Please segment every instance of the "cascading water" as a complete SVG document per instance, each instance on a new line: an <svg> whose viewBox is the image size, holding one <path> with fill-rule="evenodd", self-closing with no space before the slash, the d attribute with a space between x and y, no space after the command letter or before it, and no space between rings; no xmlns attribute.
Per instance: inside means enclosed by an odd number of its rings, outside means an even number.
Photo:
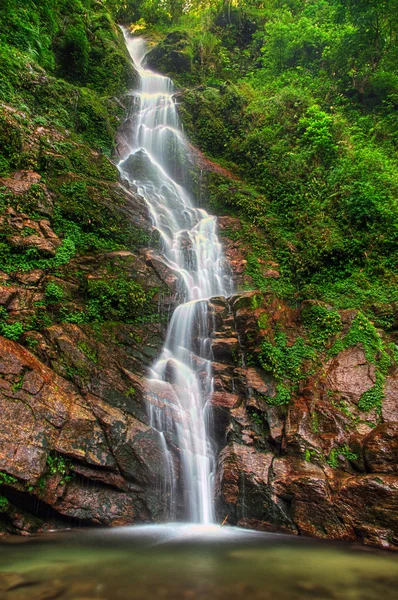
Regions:
<svg viewBox="0 0 398 600"><path fill-rule="evenodd" d="M184 178L184 159L189 153L178 119L174 86L170 79L145 68L143 64L146 50L145 41L140 38L135 38L124 32L127 46L139 76L139 89L134 93L135 101L129 145L131 154L119 164L120 171L134 185L147 204L155 227L160 235L164 261L179 277L182 302L173 313L162 353L151 369L147 382L149 393L153 391L162 402L149 404L151 425L158 430L163 441L166 462L164 488L168 501L168 519L173 520L177 515L178 478L168 440L175 439L180 457L184 505L184 518L192 522L209 523L213 521L213 485L215 462L214 451L208 433L208 413L207 408L212 391L211 358L207 301L211 296L228 296L232 291L232 284L225 268L225 260L216 231L216 219L201 209L194 207L187 191L181 183Z"/></svg>

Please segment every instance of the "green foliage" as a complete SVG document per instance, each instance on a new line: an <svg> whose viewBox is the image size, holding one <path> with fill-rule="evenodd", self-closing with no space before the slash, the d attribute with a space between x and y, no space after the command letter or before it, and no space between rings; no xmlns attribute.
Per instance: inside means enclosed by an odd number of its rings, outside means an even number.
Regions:
<svg viewBox="0 0 398 600"><path fill-rule="evenodd" d="M62 76L75 81L84 82L86 78L89 65L89 41L82 23L76 25L68 24L64 32L56 51L58 56L59 71Z"/></svg>
<svg viewBox="0 0 398 600"><path fill-rule="evenodd" d="M46 287L45 290L45 296L47 301L52 302L59 302L63 300L65 295L63 288L59 285L54 282L49 282Z"/></svg>
<svg viewBox="0 0 398 600"><path fill-rule="evenodd" d="M4 472L0 472L0 485L11 485L17 483L18 481L15 477Z"/></svg>
<svg viewBox="0 0 398 600"><path fill-rule="evenodd" d="M63 456L55 453L50 453L47 459L46 466L46 477L56 474L63 476L60 482L62 484L70 481L73 477L73 473L71 473L71 461Z"/></svg>
<svg viewBox="0 0 398 600"><path fill-rule="evenodd" d="M379 371L377 374L376 382L374 386L362 394L362 395L358 403L358 408L364 411L368 411L376 407L380 409L382 402L384 398L384 390L385 376Z"/></svg>
<svg viewBox="0 0 398 600"><path fill-rule="evenodd" d="M313 462L312 461L313 458L317 458L318 460L322 460L322 458L319 452L315 450L306 448L304 455L305 461L309 462Z"/></svg>
<svg viewBox="0 0 398 600"><path fill-rule="evenodd" d="M250 417L254 423L260 426L264 425L264 416L259 413L256 409L249 407L248 406L247 410Z"/></svg>
<svg viewBox="0 0 398 600"><path fill-rule="evenodd" d="M312 431L315 433L319 433L319 418L318 413L314 412L311 415L311 421Z"/></svg>
<svg viewBox="0 0 398 600"><path fill-rule="evenodd" d="M277 381L282 381L287 378L293 382L298 382L309 373L305 368L305 362L314 360L316 356L314 349L307 344L303 338L297 338L293 345L288 345L287 337L281 330L276 330L273 343L267 339L262 343L259 361L262 367L267 371L271 372Z"/></svg>
<svg viewBox="0 0 398 600"><path fill-rule="evenodd" d="M112 279L89 279L87 285L87 294L88 298L87 307L87 313L90 319L95 320L120 321L126 321L133 320L142 315L149 310L150 304L150 294L146 293L140 284L123 276Z"/></svg>
<svg viewBox="0 0 398 600"><path fill-rule="evenodd" d="M376 366L376 384L362 395L357 406L362 410L367 411L375 407L380 409L384 395L384 385L386 376L393 359L389 354L388 349L381 336L371 321L364 315L360 312L358 312L349 330L342 340L338 340L329 351L330 355L335 355L346 348L359 344L363 347L367 361L368 361Z"/></svg>
<svg viewBox="0 0 398 600"><path fill-rule="evenodd" d="M92 362L97 363L98 361L98 355L96 350L91 346L87 343L83 341L78 341L77 346Z"/></svg>
<svg viewBox="0 0 398 600"><path fill-rule="evenodd" d="M299 121L299 126L303 128L302 140L304 144L308 145L314 153L325 159L332 159L338 149L337 145L334 143L333 122L333 118L322 110L316 105L309 107L306 113Z"/></svg>
<svg viewBox="0 0 398 600"><path fill-rule="evenodd" d="M237 215L247 226L237 238L248 249L246 273L252 278L253 286L264 291L272 290L286 298L319 299L340 308L363 308L370 312L380 304L398 301L397 255L398 187L396 154L398 134L397 103L398 94L397 47L398 22L396 0L373 3L323 0L303 3L289 2L191 3L189 12L173 30L184 34L192 57L192 71L178 80L189 87L182 95L181 115L190 138L207 154L242 177L246 184L206 175L212 210ZM271 258L280 264L280 279L264 278L263 261ZM170 28L158 28L157 33L170 33Z"/></svg>
<svg viewBox="0 0 398 600"><path fill-rule="evenodd" d="M266 329L268 324L268 317L267 313L262 313L259 318L257 322L259 329Z"/></svg>
<svg viewBox="0 0 398 600"><path fill-rule="evenodd" d="M24 325L20 322L8 323L0 322L0 333L2 336L11 340L17 341L20 337L24 331Z"/></svg>
<svg viewBox="0 0 398 600"><path fill-rule="evenodd" d="M290 403L291 397L291 391L288 386L281 383L276 384L276 394L272 397L267 397L267 403L271 405L278 406L282 406Z"/></svg>
<svg viewBox="0 0 398 600"><path fill-rule="evenodd" d="M340 464L341 457L345 458L349 461L355 461L359 459L359 456L355 453L351 451L349 447L346 444L341 447L332 449L327 459L327 462L331 468L338 468Z"/></svg>
<svg viewBox="0 0 398 600"><path fill-rule="evenodd" d="M31 0L25 0L22 4L14 0L4 0L0 9L0 45L16 49L31 61L37 62L40 66L73 82L93 87L101 92L116 93L126 87L131 79L131 71L127 55L121 43L121 34L114 25L104 7L98 2L89 2L77 0L44 0L38 3Z"/></svg>
<svg viewBox="0 0 398 600"><path fill-rule="evenodd" d="M22 389L23 382L23 378L21 377L20 377L13 383L12 387L12 391L15 393L16 393L21 389Z"/></svg>
<svg viewBox="0 0 398 600"><path fill-rule="evenodd" d="M312 344L321 350L327 345L330 339L338 335L342 329L342 323L338 310L330 309L320 304L311 303L305 306L301 313L301 321L307 329L309 338Z"/></svg>
<svg viewBox="0 0 398 600"><path fill-rule="evenodd" d="M9 507L9 502L7 498L3 496L0 496L0 514L6 512Z"/></svg>

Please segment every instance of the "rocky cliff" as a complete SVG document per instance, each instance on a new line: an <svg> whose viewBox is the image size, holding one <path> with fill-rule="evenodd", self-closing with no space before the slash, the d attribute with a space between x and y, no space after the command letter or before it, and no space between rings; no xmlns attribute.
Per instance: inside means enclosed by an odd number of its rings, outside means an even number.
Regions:
<svg viewBox="0 0 398 600"><path fill-rule="evenodd" d="M78 255L52 272L45 263L33 269L1 273L0 302L3 317L0 341L0 382L1 426L0 441L1 529L10 532L30 532L79 523L113 525L162 518L162 504L158 487L162 465L162 450L160 438L149 426L144 401L144 374L161 348L171 304L170 278L163 280L162 264L154 251L143 248L137 251L119 250ZM43 213L33 219L13 205L5 209L2 225L14 247L35 248L42 262L54 256L62 243ZM2 184L13 191L21 202L40 179L39 173L16 172L11 179L2 179ZM112 191L124 209L144 226L146 212L139 198L114 183ZM44 184L40 184L49 206L53 196Z"/></svg>
<svg viewBox="0 0 398 600"><path fill-rule="evenodd" d="M228 299L216 298L210 303L217 326L213 341L215 389L213 398L215 433L220 448L216 488L217 509L220 520L227 518L229 523L252 528L337 539L354 540L385 546L398 544L398 524L396 510L398 503L397 441L398 437L398 372L394 366L387 367L385 378L385 396L382 402L376 399L378 381L384 350L378 333L358 311L337 311L316 302L292 309L272 295L251 291ZM380 346L374 355L370 349L371 343ZM330 325L332 316L338 325L333 329Z"/></svg>

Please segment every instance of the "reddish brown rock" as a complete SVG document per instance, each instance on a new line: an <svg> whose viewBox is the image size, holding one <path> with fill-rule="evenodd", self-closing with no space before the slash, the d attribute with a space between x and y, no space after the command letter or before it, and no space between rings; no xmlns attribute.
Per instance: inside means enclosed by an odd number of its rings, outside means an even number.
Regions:
<svg viewBox="0 0 398 600"><path fill-rule="evenodd" d="M213 393L211 397L211 402L213 406L215 406L230 409L234 408L239 401L239 395L230 393L227 392L219 391Z"/></svg>
<svg viewBox="0 0 398 600"><path fill-rule="evenodd" d="M6 187L16 194L26 193L31 187L31 186L39 183L41 179L41 175L35 172L27 170L28 171L18 171L14 172L12 177L8 178L0 178L0 184Z"/></svg>
<svg viewBox="0 0 398 600"><path fill-rule="evenodd" d="M393 473L398 475L398 422L383 423L377 427L364 439L363 443L365 462L368 471L372 473Z"/></svg>
<svg viewBox="0 0 398 600"><path fill-rule="evenodd" d="M235 337L231 337L227 338L220 338L212 339L212 343L211 347L213 356L216 361L224 362L236 362L234 360L238 353L239 349L238 339Z"/></svg>
<svg viewBox="0 0 398 600"><path fill-rule="evenodd" d="M25 237L15 236L11 236L8 240L11 245L17 248L23 249L24 248L35 248L41 253L46 256L53 257L55 256L57 250L61 244L61 240L57 238L46 239L44 236L34 235L30 235Z"/></svg>
<svg viewBox="0 0 398 600"><path fill-rule="evenodd" d="M383 401L382 408L382 412L383 420L387 422L389 421L398 422L398 369L395 369L391 376L386 379L385 390L385 397Z"/></svg>
<svg viewBox="0 0 398 600"><path fill-rule="evenodd" d="M158 484L162 477L164 456L162 444L157 431L89 393L84 399L72 384L61 377L16 342L0 338L0 408L3 416L0 434L0 469L10 477L6 485L23 493L33 489L38 498L65 516L87 522L110 524L126 524L137 519L149 519L163 511ZM77 342L80 329L68 323L67 329ZM78 475L97 483L88 487L79 484ZM63 348L64 355L72 349L67 343ZM52 457L52 471L47 467L50 453ZM81 360L81 351L76 344L75 348ZM17 519L13 517L14 528L18 528Z"/></svg>
<svg viewBox="0 0 398 600"><path fill-rule="evenodd" d="M94 485L88 486L83 486L73 481L68 487L64 496L54 504L54 508L61 514L85 522L117 526L127 525L137 520L145 520L144 514L138 512L134 505L134 501L131 495L111 489L107 489Z"/></svg>
<svg viewBox="0 0 398 600"><path fill-rule="evenodd" d="M375 366L367 362L363 349L359 347L351 347L341 352L326 365L328 384L331 390L337 392L343 397L349 399L357 405L363 393L375 385Z"/></svg>
<svg viewBox="0 0 398 600"><path fill-rule="evenodd" d="M266 278L272 278L276 279L280 278L280 273L277 271L273 269L267 269L263 272L263 276Z"/></svg>
<svg viewBox="0 0 398 600"><path fill-rule="evenodd" d="M350 538L356 538L365 543L385 546L398 545L398 477L393 475L380 474L366 474L345 479L339 487L335 500L336 508L340 519L346 526L350 533Z"/></svg>
<svg viewBox="0 0 398 600"><path fill-rule="evenodd" d="M273 472L272 483L273 493L283 501L288 503L292 520L302 534L324 537L349 539L353 532L348 532L340 520L334 509L333 500L326 475L320 467L307 461L298 459L281 458L274 460L272 467Z"/></svg>
<svg viewBox="0 0 398 600"><path fill-rule="evenodd" d="M297 528L291 519L284 499L279 498L273 493L272 476L274 456L270 453L263 453L251 448L236 444L232 444L221 452L219 459L219 474L216 483L216 502L218 514L223 518L228 517L228 521L232 524L236 523L242 526L249 526L254 523L259 529L268 530L279 530L297 533Z"/></svg>
<svg viewBox="0 0 398 600"><path fill-rule="evenodd" d="M216 411L217 420L226 428L226 436L216 428L222 448L219 459L216 489L218 513L221 519L228 515L229 522L260 529L296 532L306 535L328 538L358 540L369 544L398 545L395 516L392 507L397 505L397 438L396 423L388 422L371 429L379 420L376 409L364 412L357 406L361 396L376 383L375 366L367 361L363 349L358 346L348 348L328 362L320 363L314 371L293 390L290 402L285 406L272 406L276 383L271 374L251 366L247 368L238 367L226 355L214 367L216 392L238 395L239 403L226 409L228 420ZM228 320L229 336L239 338L238 353L254 361L265 334L271 338L275 326L283 327L289 345L299 337L306 337L307 332L301 328L300 311L291 309L269 295L254 291L232 297L229 302L234 319L232 326ZM392 371L387 379L383 416L387 421L395 417L397 371ZM357 311L342 311L343 335L347 333L356 315ZM222 322L215 335L215 339L222 339L225 326ZM263 462L264 455L270 461L265 473Z"/></svg>
<svg viewBox="0 0 398 600"><path fill-rule="evenodd" d="M1 286L0 289L0 304L1 306L5 306L7 307L9 303L13 300L18 293L18 288L14 286Z"/></svg>

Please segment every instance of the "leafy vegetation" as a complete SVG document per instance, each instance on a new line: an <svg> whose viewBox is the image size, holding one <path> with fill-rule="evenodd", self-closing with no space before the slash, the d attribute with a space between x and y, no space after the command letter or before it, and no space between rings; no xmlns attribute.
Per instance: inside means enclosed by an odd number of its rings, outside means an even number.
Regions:
<svg viewBox="0 0 398 600"><path fill-rule="evenodd" d="M221 1L184 3L162 2L163 17L148 0L137 4L130 16L155 39L161 38L162 68L169 66L177 31L181 52L190 57L190 68L181 72L171 65L168 69L183 88L181 114L188 134L208 156L239 174L243 180L236 182L213 173L204 177L213 211L234 213L242 219L243 227L236 237L253 250L247 255L247 271L256 287L274 292L296 302L306 299L321 299L338 308L361 308L373 317L380 308L398 300L397 265L397 151L398 127L397 112L398 84L397 57L398 6L396 0L363 2L348 0L296 0ZM270 259L279 264L280 279L265 278L260 264Z"/></svg>
<svg viewBox="0 0 398 600"><path fill-rule="evenodd" d="M338 468L340 464L340 458L343 457L350 461L355 461L359 459L358 455L350 450L350 449L346 444L341 447L332 449L327 460L328 465L333 468Z"/></svg>

